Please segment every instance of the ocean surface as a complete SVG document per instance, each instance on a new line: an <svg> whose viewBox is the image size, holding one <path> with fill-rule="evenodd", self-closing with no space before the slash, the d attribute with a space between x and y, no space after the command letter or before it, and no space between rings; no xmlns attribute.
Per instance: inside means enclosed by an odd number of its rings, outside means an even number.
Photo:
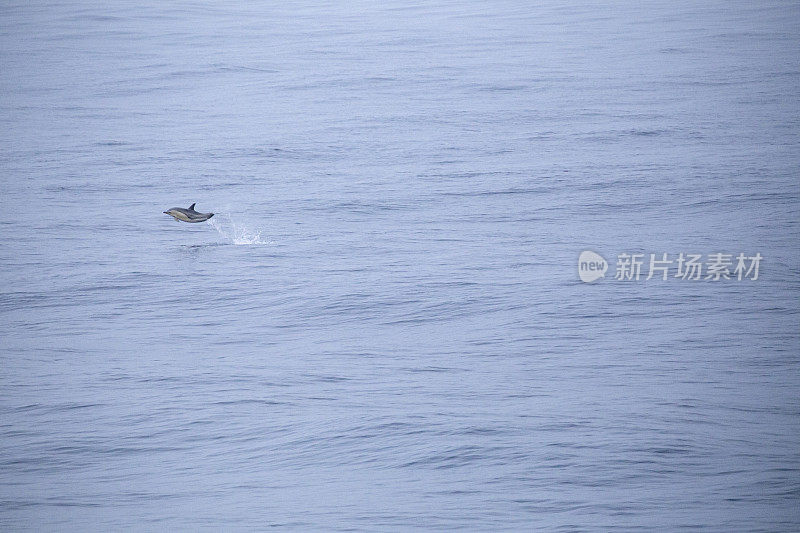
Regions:
<svg viewBox="0 0 800 533"><path fill-rule="evenodd" d="M526 1L168 2L8 1L0 5L0 525L2 531L635 531L799 531L800 521L800 5L792 1L532 2ZM674 259L682 253L763 256L757 279L614 278L619 256L639 253ZM579 279L578 256L588 249L609 261L606 277L589 284ZM179 224L162 211L196 203L199 211L216 213L208 223Z"/></svg>

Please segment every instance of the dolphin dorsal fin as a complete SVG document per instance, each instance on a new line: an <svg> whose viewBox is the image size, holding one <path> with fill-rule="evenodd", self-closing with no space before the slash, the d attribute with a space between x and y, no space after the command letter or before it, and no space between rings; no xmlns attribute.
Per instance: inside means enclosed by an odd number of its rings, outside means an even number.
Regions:
<svg viewBox="0 0 800 533"><path fill-rule="evenodd" d="M191 204L188 209L190 210L194 210L196 203Z"/></svg>

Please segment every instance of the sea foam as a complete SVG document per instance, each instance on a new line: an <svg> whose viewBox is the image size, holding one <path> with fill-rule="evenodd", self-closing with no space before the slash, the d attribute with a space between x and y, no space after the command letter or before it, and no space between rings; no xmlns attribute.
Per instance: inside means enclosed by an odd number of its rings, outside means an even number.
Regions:
<svg viewBox="0 0 800 533"><path fill-rule="evenodd" d="M262 237L262 229L252 230L244 224L234 221L230 214L224 213L216 214L213 218L206 220L207 224L214 228L225 240L234 245L263 245L270 244L272 242Z"/></svg>

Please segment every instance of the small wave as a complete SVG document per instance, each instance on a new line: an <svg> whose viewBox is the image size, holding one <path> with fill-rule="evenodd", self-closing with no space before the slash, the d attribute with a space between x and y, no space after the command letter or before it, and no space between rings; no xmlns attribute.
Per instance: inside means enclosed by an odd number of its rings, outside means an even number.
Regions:
<svg viewBox="0 0 800 533"><path fill-rule="evenodd" d="M214 228L218 233L230 243L236 245L259 245L272 244L272 242L261 237L262 230L252 230L245 225L235 222L229 214L217 214L212 219L207 220L207 224Z"/></svg>

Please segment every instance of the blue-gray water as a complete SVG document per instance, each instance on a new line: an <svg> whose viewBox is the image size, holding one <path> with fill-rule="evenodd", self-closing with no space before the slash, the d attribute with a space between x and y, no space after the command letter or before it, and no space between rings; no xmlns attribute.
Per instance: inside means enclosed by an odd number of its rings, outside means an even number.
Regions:
<svg viewBox="0 0 800 533"><path fill-rule="evenodd" d="M0 13L0 527L6 531L220 530L375 531L625 530L790 531L800 529L800 119L800 9L795 2L414 2L262 3L246 2L3 2ZM764 259L756 281L604 280L585 285L577 277L577 256L587 248L612 260L617 253L761 253ZM215 211L214 225L177 223L161 211L195 202L199 211Z"/></svg>

